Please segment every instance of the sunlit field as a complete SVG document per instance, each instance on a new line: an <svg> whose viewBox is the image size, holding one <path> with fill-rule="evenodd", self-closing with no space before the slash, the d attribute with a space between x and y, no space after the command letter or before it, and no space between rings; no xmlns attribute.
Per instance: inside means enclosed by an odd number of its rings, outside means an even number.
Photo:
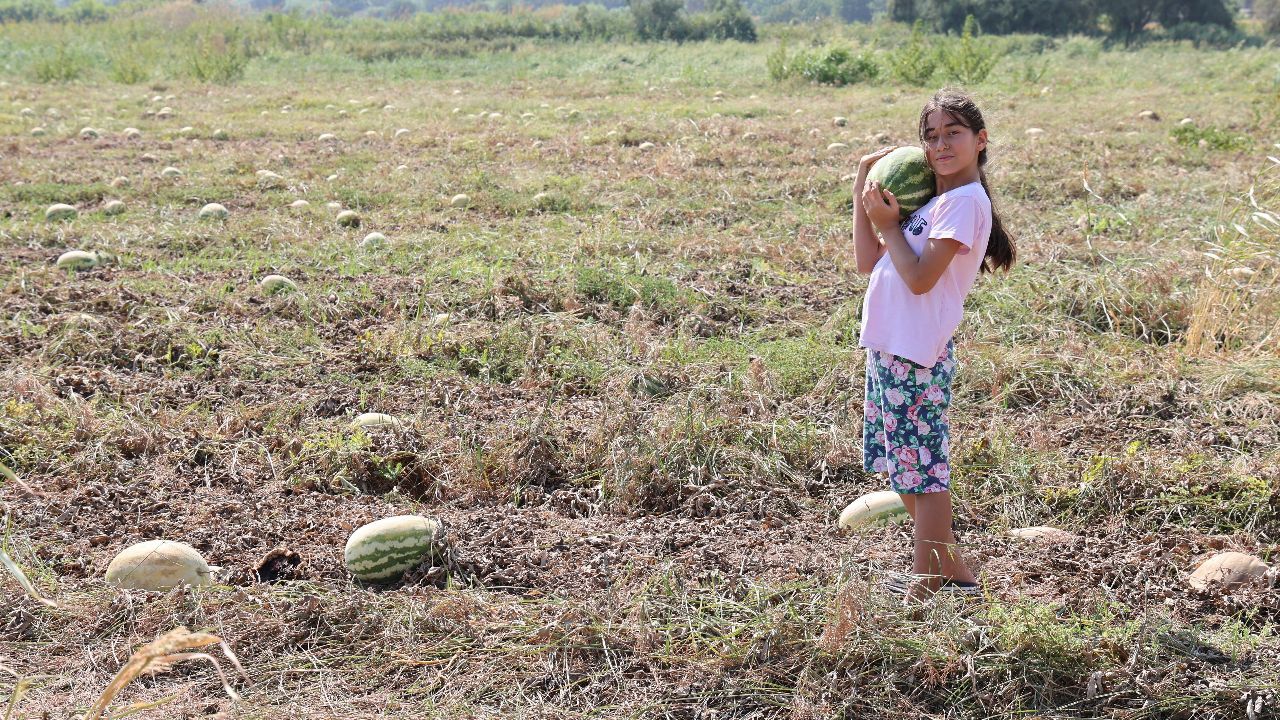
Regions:
<svg viewBox="0 0 1280 720"><path fill-rule="evenodd" d="M877 573L909 566L910 525L838 529L839 511L882 482L861 469L863 358L857 342L864 277L854 272L851 187L859 156L887 144L915 144L918 109L947 76L909 85L887 68L909 31L900 25L762 27L759 43L399 36L390 23L295 27L193 6L169 6L124 23L0 25L0 453L5 571L0 573L0 718L82 718L138 647L179 626L216 636L193 653L121 686L109 717L338 718L1272 718L1280 716L1280 216L1280 49L1209 50L1166 41L1126 50L1089 38L977 38L998 57L987 78L967 84L990 123L992 199L1018 243L1013 271L979 280L956 338L959 367L951 417L957 531L988 592L975 606L941 599L912 614L874 584ZM363 523L408 513L441 520L440 551L391 583L361 583L344 566L344 542ZM212 586L157 592L121 589L103 579L112 557L135 542L163 538L191 544L215 569ZM770 77L770 56L844 45L882 67L878 76L840 87ZM1254 555L1273 569L1248 583L1192 587L1187 577L1204 560L1226 550ZM1043 524L1065 532L1025 541L1008 530ZM390 427L352 427L366 411L395 416ZM69 249L91 254L80 271L55 264ZM269 293L260 282L275 273L294 285ZM74 218L45 219L55 203L74 206Z"/></svg>

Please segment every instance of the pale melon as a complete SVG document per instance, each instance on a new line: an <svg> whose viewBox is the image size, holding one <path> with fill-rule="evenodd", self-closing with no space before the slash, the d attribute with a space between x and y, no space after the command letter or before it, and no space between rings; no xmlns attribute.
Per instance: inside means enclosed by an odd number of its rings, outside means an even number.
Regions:
<svg viewBox="0 0 1280 720"><path fill-rule="evenodd" d="M842 511L838 523L842 529L855 529L875 524L901 521L907 518L908 514L899 494L893 491L878 491L863 495L855 500Z"/></svg>
<svg viewBox="0 0 1280 720"><path fill-rule="evenodd" d="M196 549L184 543L166 540L151 540L132 545L121 552L113 559L106 571L106 581L125 588L158 591L168 590L178 585L207 586L212 584L212 573L219 568L210 566Z"/></svg>

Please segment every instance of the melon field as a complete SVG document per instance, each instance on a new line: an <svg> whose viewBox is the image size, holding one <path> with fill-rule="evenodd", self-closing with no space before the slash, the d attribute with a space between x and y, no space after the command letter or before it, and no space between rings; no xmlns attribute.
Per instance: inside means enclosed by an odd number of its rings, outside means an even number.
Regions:
<svg viewBox="0 0 1280 720"><path fill-rule="evenodd" d="M1090 38L978 38L1003 52L987 78L967 84L990 125L992 197L1019 250L1013 271L980 279L967 302L951 418L957 533L986 588L978 604L946 598L905 611L874 580L910 564L910 523L839 527L844 507L885 484L862 469L863 353L857 342L864 277L855 273L851 190L858 157L886 145L915 145L918 110L946 76L916 86L881 76L841 87L770 77L771 55L837 42L882 61L907 32L899 26L763 26L757 44L433 40L416 54L380 36L372 20L362 53L344 39L286 43L287 30L189 5L119 23L0 25L0 561L0 718L1140 718L1280 718L1280 98L1280 48L1209 50L1166 41L1124 50ZM404 514L439 520L435 550L390 582L356 580L343 558L349 536L364 524ZM186 543L208 562L207 582L150 592L106 581L107 566L131 544L160 539ZM255 53L168 42L185 27L247 27ZM1225 551L1257 558L1255 577L1193 583L1193 570ZM232 63L233 72L202 76L193 60Z"/></svg>

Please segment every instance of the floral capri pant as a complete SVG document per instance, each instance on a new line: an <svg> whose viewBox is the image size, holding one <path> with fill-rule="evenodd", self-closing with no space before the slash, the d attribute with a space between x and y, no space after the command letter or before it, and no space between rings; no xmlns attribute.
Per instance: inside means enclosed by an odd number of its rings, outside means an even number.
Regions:
<svg viewBox="0 0 1280 720"><path fill-rule="evenodd" d="M922 493L948 491L950 486L948 409L951 398L951 383L958 366L954 356L954 342L951 338L933 368L927 368L899 356L870 349L867 355L864 415L864 469L868 472L885 472L889 474L892 490L901 493Z"/></svg>

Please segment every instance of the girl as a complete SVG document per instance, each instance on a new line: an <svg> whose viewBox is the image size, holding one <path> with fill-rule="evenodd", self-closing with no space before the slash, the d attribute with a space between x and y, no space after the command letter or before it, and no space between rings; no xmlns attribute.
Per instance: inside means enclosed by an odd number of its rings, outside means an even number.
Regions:
<svg viewBox="0 0 1280 720"><path fill-rule="evenodd" d="M897 198L865 177L875 162L895 148L889 147L861 158L855 188L855 250L858 273L871 274L862 309L861 347L867 348L864 427L864 469L882 473L899 494L914 523L913 575L890 577L889 590L918 598L943 590L968 594L981 592L976 579L958 551L952 529L948 413L952 382L957 369L952 336L961 321L964 299L980 272L1009 268L1015 260L1015 246L991 206L985 174L988 135L982 115L972 99L957 91L941 90L926 103L919 117L918 133L936 180L936 196L900 224Z"/></svg>

